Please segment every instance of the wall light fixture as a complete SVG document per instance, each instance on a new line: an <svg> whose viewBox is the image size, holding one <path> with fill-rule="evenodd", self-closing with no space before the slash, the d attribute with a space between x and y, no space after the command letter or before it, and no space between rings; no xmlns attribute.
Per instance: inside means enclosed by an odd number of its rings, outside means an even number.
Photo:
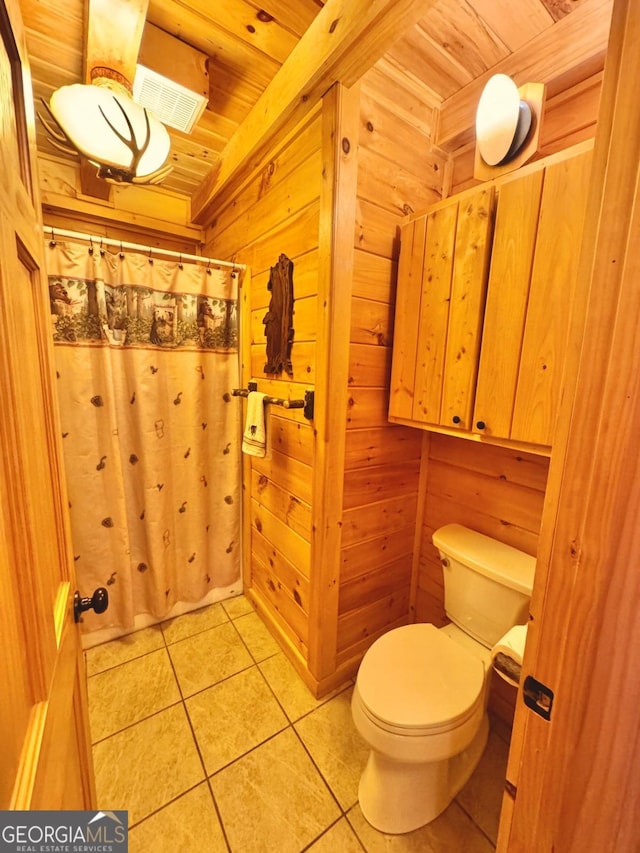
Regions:
<svg viewBox="0 0 640 853"><path fill-rule="evenodd" d="M158 184L172 171L172 165L164 165L170 150L170 138L165 126L132 99L130 83L119 73L107 68L93 68L91 74L92 84L74 84L62 87L53 92L49 104L42 100L52 122L40 113L40 118L47 130L53 145L66 153L79 153L97 167L97 176L111 183Z"/></svg>

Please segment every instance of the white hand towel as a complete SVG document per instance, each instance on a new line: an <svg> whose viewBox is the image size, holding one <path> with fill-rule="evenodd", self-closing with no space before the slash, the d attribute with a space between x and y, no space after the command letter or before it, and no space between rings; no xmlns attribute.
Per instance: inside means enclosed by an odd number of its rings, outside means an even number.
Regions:
<svg viewBox="0 0 640 853"><path fill-rule="evenodd" d="M245 426L242 443L242 451L246 454L258 457L265 457L266 453L266 433L264 403L265 393L251 391L247 397L247 412Z"/></svg>
<svg viewBox="0 0 640 853"><path fill-rule="evenodd" d="M503 679L516 687L520 680L520 674L525 648L527 633L527 625L517 625L510 629L494 646L491 651L492 666Z"/></svg>

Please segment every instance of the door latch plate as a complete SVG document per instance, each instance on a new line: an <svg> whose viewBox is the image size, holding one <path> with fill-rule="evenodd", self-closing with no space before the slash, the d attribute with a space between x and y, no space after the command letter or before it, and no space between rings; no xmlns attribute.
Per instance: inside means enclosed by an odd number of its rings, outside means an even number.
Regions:
<svg viewBox="0 0 640 853"><path fill-rule="evenodd" d="M549 722L551 713L554 696L553 691L545 685L529 675L526 678L523 685L523 697L525 705Z"/></svg>

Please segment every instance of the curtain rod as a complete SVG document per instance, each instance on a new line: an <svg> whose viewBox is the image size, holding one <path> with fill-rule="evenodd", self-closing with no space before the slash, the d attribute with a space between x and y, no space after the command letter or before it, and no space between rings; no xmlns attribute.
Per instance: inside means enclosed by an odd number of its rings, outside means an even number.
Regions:
<svg viewBox="0 0 640 853"><path fill-rule="evenodd" d="M177 259L188 260L201 263L206 263L220 267L227 267L238 270L245 270L247 265L223 261L186 253L181 253L171 250L122 241L100 235L95 236L78 232L48 226L44 226L43 231L50 234L54 242L56 236L85 241L86 242L108 244L125 249L150 253L166 255Z"/></svg>

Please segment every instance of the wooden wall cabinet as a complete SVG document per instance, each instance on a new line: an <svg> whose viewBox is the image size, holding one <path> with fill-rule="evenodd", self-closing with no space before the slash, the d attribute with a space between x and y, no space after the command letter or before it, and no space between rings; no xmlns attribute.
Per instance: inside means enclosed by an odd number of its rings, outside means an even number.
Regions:
<svg viewBox="0 0 640 853"><path fill-rule="evenodd" d="M450 429L491 438L550 447L555 423L584 218L592 147L588 144L529 166L516 174L455 196L405 224L402 228L389 420L432 429Z"/></svg>
<svg viewBox="0 0 640 853"><path fill-rule="evenodd" d="M423 425L456 426L461 429L470 429L487 282L488 264L493 226L494 187L489 185L438 204L402 228L390 405L391 418Z"/></svg>

